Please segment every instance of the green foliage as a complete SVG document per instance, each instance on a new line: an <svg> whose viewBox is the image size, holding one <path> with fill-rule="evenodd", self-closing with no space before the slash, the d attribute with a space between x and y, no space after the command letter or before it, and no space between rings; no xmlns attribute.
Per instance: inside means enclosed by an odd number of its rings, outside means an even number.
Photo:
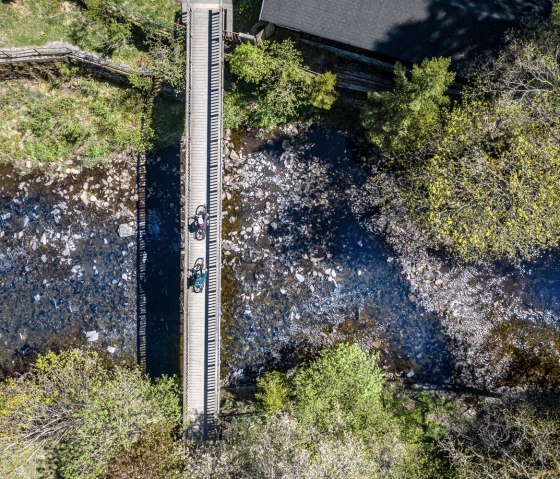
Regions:
<svg viewBox="0 0 560 479"><path fill-rule="evenodd" d="M384 429L387 421L387 415L383 405L382 395L385 378L377 363L378 356L364 351L357 345L342 344L337 349L328 349L322 352L319 358L300 371L294 379L296 403L295 408L295 415L302 424L312 426L323 432L334 435L342 431L363 432L367 434Z"/></svg>
<svg viewBox="0 0 560 479"><path fill-rule="evenodd" d="M57 473L63 478L79 479L96 477L103 471L107 464L121 449L130 447L141 438L144 430L153 426L171 427L179 422L181 412L177 385L175 381L164 377L153 383L143 377L139 371L116 367L107 370L97 353L72 350L59 354L49 353L40 357L31 372L25 376L0 384L0 468L3 477L10 478L29 461L42 452L48 452L47 457L56 464Z"/></svg>
<svg viewBox="0 0 560 479"><path fill-rule="evenodd" d="M289 409L290 382L285 375L277 371L273 371L264 374L263 376L257 379L257 384L259 391L255 396L261 409L267 414L272 415L280 411Z"/></svg>
<svg viewBox="0 0 560 479"><path fill-rule="evenodd" d="M412 213L439 242L447 245L449 250L466 260L486 259L506 256L513 259L531 257L537 248L547 248L558 244L560 231L560 145L554 138L554 129L527 115L524 107L517 102L495 102L491 103L468 100L448 115L439 133L432 141L430 157L418 168L407 173L412 185L407 197Z"/></svg>
<svg viewBox="0 0 560 479"><path fill-rule="evenodd" d="M71 41L85 49L102 53L106 55L110 56L130 45L132 38L132 32L131 25L125 22L119 22L113 19L109 18L100 17L97 12L88 10L82 22L76 23L71 35Z"/></svg>
<svg viewBox="0 0 560 479"><path fill-rule="evenodd" d="M325 74L313 77L310 87L310 104L315 107L320 109L329 110L332 106L336 98L334 93L336 84L336 75L330 72L326 72Z"/></svg>
<svg viewBox="0 0 560 479"><path fill-rule="evenodd" d="M149 61L156 63L160 59L161 49L153 48L154 38L161 42L163 37L168 44L173 43L176 15L180 7L174 0L87 0L80 2L65 0L15 0L0 3L0 47L42 45L51 41L64 41L75 44L83 49L101 53L115 60L125 62L135 67L145 67ZM156 50L148 55L147 49ZM87 8L80 8L84 3ZM178 37L183 37L180 30Z"/></svg>
<svg viewBox="0 0 560 479"><path fill-rule="evenodd" d="M230 59L230 66L231 72L246 84L251 94L256 100L251 106L249 122L256 126L268 127L295 119L311 108L318 108L329 109L334 101L335 76L330 73L315 75L303 69L303 62L301 54L290 40L286 40L280 43L262 41L257 45L246 43L238 45Z"/></svg>
<svg viewBox="0 0 560 479"><path fill-rule="evenodd" d="M224 129L235 129L239 127L247 120L249 112L248 111L244 95L238 92L224 92L223 103L223 125Z"/></svg>
<svg viewBox="0 0 560 479"><path fill-rule="evenodd" d="M0 121L0 152L3 162L31 161L37 166L64 161L69 158L78 158L89 163L106 159L119 153L129 152L135 154L145 150L151 144L153 133L148 126L142 127L142 116L144 112L144 100L142 95L133 91L126 92L116 87L71 75L71 69L52 85L42 81L31 82L24 79L0 84L0 110L2 117Z"/></svg>
<svg viewBox="0 0 560 479"><path fill-rule="evenodd" d="M180 31L175 37L169 41L164 42L158 37L154 35L148 35L148 41L150 53L150 58L148 68L154 75L158 79L166 83L178 91L184 91L185 87L186 56L185 47L184 33Z"/></svg>
<svg viewBox="0 0 560 479"><path fill-rule="evenodd" d="M449 72L450 58L435 58L424 60L420 66L414 65L409 78L405 67L397 62L395 66L395 87L393 91L379 93L379 92L368 93L368 101L364 104L362 112L362 125L366 130L368 140L384 150L386 154L395 155L413 149L420 143L426 140L433 129L437 127L439 115L442 107L448 104L449 100L445 93L454 81L454 74Z"/></svg>
<svg viewBox="0 0 560 479"><path fill-rule="evenodd" d="M377 356L364 352L356 345L344 344L335 349L328 349L295 374L293 391L285 376L277 372L264 375L259 381L260 392L257 397L268 416L233 421L227 428L222 442L191 455L186 470L186 478L244 478L269 477L320 479L328 478L409 479L449 478L447 464L438 457L434 441L445 435L445 429L440 422L440 411L447 410L445 403L427 394L422 394L416 399L406 396L396 398L387 390L384 377L377 364ZM288 396L293 394L293 405L288 405Z"/></svg>
<svg viewBox="0 0 560 479"><path fill-rule="evenodd" d="M551 15L550 19L553 24L557 26L560 26L560 1L556 0L553 0L552 5Z"/></svg>
<svg viewBox="0 0 560 479"><path fill-rule="evenodd" d="M405 217L408 222L420 226L427 246L446 249L462 261L494 260L506 257L514 260L529 259L542 250L558 246L560 236L560 121L558 115L560 104L560 37L557 30L545 22L531 32L510 36L509 43L493 62L474 73L476 81L452 110L440 109L440 102L431 101L427 119L420 119L413 112L405 123L419 132L410 135L400 119L399 108L381 109L389 120L376 126L376 116L369 117L369 138L383 145L393 160L395 183L389 184L382 174L375 178L381 194L397 217ZM410 94L422 105L424 97L421 90ZM389 99L397 98L398 87ZM390 117L394 113L396 125Z"/></svg>

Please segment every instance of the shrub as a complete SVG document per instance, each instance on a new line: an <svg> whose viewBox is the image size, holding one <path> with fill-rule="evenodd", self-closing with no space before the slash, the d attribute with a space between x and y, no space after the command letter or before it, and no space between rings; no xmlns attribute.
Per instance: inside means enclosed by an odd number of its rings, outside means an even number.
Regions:
<svg viewBox="0 0 560 479"><path fill-rule="evenodd" d="M377 363L378 356L364 351L357 345L342 344L337 349L328 349L322 352L318 359L312 362L298 373L294 378L295 408L294 413L300 423L311 426L323 432L334 435L341 431L348 431L369 435L375 431L382 432L387 422L387 414L383 406L382 396L385 377Z"/></svg>
<svg viewBox="0 0 560 479"><path fill-rule="evenodd" d="M141 375L140 371L117 367L106 369L97 353L72 350L59 354L50 353L39 357L32 371L25 376L0 384L0 469L2 477L10 477L39 455L47 453L47 457L56 465L57 472L61 477L74 479L95 478L103 471L107 464L121 449L129 447L140 439L147 428L161 426L169 427L178 424L180 417L180 406L177 385L173 380L164 377L153 383Z"/></svg>
<svg viewBox="0 0 560 479"><path fill-rule="evenodd" d="M263 376L257 379L257 385L260 391L256 394L256 398L262 410L267 414L272 415L282 410L287 410L289 406L290 383L285 375L277 371L273 371L264 374Z"/></svg>

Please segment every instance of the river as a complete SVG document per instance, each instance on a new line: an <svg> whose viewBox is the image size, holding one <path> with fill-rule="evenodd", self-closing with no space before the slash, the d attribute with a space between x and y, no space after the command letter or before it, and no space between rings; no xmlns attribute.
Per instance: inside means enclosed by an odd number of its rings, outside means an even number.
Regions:
<svg viewBox="0 0 560 479"><path fill-rule="evenodd" d="M325 346L353 340L378 353L388 375L406 380L487 388L531 380L508 372L524 365L516 363L520 352L540 357L544 348L551 361L533 366L542 383L550 386L560 379L560 370L540 371L552 363L560 348L557 329L560 312L560 268L557 254L550 254L526 265L458 266L432 256L405 253L379 230L380 214L371 202L369 149L362 143L335 129L314 125L281 129L260 140L251 134L233 136L226 161L224 180L224 261L222 379L230 386L251 380L266 368L277 367L288 370ZM138 181L136 161L123 160L84 171L47 176L38 172L22 178L6 166L0 172L0 364L4 374L19 370L40 351L85 344L116 360L131 362L136 359L139 304L147 305L147 367L152 374L179 373L180 335L179 310L179 163L177 146L148 158L146 178ZM137 194L146 192L146 229L138 231ZM118 225L129 225L136 234L121 238ZM138 289L139 265L144 265L145 288ZM144 238L146 249L138 252L138 238ZM139 290L146 291L143 301L138 301Z"/></svg>

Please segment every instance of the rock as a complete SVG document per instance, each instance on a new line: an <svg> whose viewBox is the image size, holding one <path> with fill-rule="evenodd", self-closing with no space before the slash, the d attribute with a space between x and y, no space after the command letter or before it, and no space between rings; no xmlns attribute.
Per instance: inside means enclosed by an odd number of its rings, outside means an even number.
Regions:
<svg viewBox="0 0 560 479"><path fill-rule="evenodd" d="M44 232L40 239L40 242L44 245L46 245L47 244L47 240L46 235Z"/></svg>
<svg viewBox="0 0 560 479"><path fill-rule="evenodd" d="M409 296L408 297L411 302L416 302L417 298L414 294L409 294Z"/></svg>
<svg viewBox="0 0 560 479"><path fill-rule="evenodd" d="M108 346L107 349L107 350L110 354L114 354L116 350L116 348L112 346Z"/></svg>
<svg viewBox="0 0 560 479"><path fill-rule="evenodd" d="M34 301L37 302L41 299L41 296L38 294L37 293L34 297Z"/></svg>
<svg viewBox="0 0 560 479"><path fill-rule="evenodd" d="M412 378L415 374L413 370L411 369L406 375L407 378Z"/></svg>
<svg viewBox="0 0 560 479"><path fill-rule="evenodd" d="M47 260L48 259L46 255L42 255L41 258L41 259L44 264Z"/></svg>
<svg viewBox="0 0 560 479"><path fill-rule="evenodd" d="M70 250L67 248L65 248L62 253L63 256L69 256L70 254Z"/></svg>
<svg viewBox="0 0 560 479"><path fill-rule="evenodd" d="M296 272L295 277L300 283L303 283L305 280L304 276L299 273L297 273Z"/></svg>
<svg viewBox="0 0 560 479"><path fill-rule="evenodd" d="M90 204L89 203L89 200L87 191L84 190L80 195L80 200L86 205Z"/></svg>
<svg viewBox="0 0 560 479"><path fill-rule="evenodd" d="M284 140L282 143L282 149L284 149L284 150L289 148L291 144L290 140Z"/></svg>
<svg viewBox="0 0 560 479"><path fill-rule="evenodd" d="M118 228L118 233L119 237L124 238L129 237L134 235L135 233L134 229L130 226L126 224L120 224Z"/></svg>
<svg viewBox="0 0 560 479"><path fill-rule="evenodd" d="M443 280L440 278L439 278L435 280L434 284L437 286L441 286L443 284Z"/></svg>
<svg viewBox="0 0 560 479"><path fill-rule="evenodd" d="M98 340L99 338L99 334L97 331L93 330L94 331L87 331L86 334L86 338L88 342L94 342Z"/></svg>
<svg viewBox="0 0 560 479"><path fill-rule="evenodd" d="M236 151L235 150L231 150L230 154L230 158L234 161L238 161L240 158Z"/></svg>

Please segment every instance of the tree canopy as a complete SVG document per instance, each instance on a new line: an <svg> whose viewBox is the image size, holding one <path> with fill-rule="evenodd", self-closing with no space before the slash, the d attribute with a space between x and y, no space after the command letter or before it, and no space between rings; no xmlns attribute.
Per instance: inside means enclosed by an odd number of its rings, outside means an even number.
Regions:
<svg viewBox="0 0 560 479"><path fill-rule="evenodd" d="M382 102L379 97L364 107L364 118L372 118L372 124L365 122L371 140L383 147L391 162L400 195L392 191L386 202L400 217L419 226L425 234L426 243L437 248L443 247L463 261L490 260L508 257L515 260L531 258L541 250L557 246L560 239L560 71L560 35L557 27L549 21L528 32L511 35L508 43L497 59L473 72L474 84L465 90L462 99L451 108L446 107L446 101L426 100L425 90L413 90L398 80L395 91ZM438 62L439 78L448 78L440 69L447 69L448 63ZM443 94L443 83L426 81L423 85L439 85L438 95ZM426 103L429 107L416 109L407 106ZM375 180L384 192L382 175ZM406 97L405 108L395 98ZM396 111L394 120L389 117L390 107ZM411 120L400 120L401 112ZM417 111L425 115L418 118Z"/></svg>
<svg viewBox="0 0 560 479"><path fill-rule="evenodd" d="M366 130L368 140L375 144L388 154L395 155L416 148L420 142L425 141L433 129L437 126L441 107L449 103L449 98L445 95L446 91L453 83L455 75L449 71L450 60L446 58L425 59L420 65L414 65L409 75L406 68L398 62L395 66L394 75L395 87L393 91L368 93L368 99L362 110L362 125Z"/></svg>
<svg viewBox="0 0 560 479"><path fill-rule="evenodd" d="M98 476L117 453L139 441L145 429L160 426L176 425L180 416L180 405L175 382L168 378L162 378L153 383L143 377L139 370L116 366L109 369L104 367L101 357L95 353L81 350L72 350L59 354L49 353L39 358L31 371L26 375L0 384L0 475L5 478L24 477L28 467L54 467L59 477L71 479L94 478Z"/></svg>
<svg viewBox="0 0 560 479"><path fill-rule="evenodd" d="M264 41L256 45L249 43L243 43L236 48L230 59L230 66L231 72L246 84L255 100L249 110L249 120L253 125L268 127L295 119L306 109L313 108L330 109L335 99L334 89L335 85L335 76L329 72L317 75L303 69L303 62L301 54L289 39L282 42L272 42Z"/></svg>

